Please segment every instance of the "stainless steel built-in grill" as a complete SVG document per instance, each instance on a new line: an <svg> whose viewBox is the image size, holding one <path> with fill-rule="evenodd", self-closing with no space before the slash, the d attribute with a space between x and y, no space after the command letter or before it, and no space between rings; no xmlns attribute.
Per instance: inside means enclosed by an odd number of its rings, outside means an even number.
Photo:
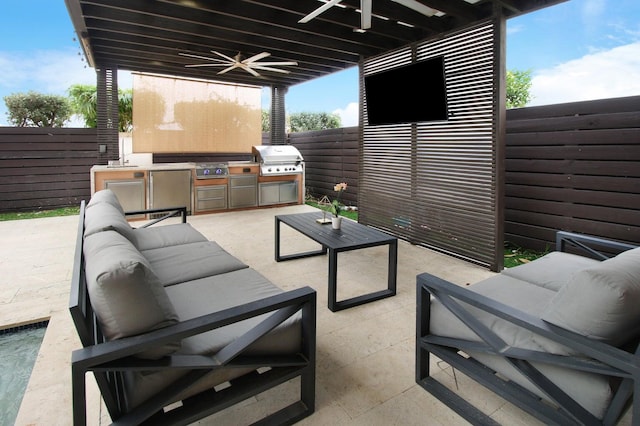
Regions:
<svg viewBox="0 0 640 426"><path fill-rule="evenodd" d="M227 177L229 173L227 164L219 164L197 163L195 169L196 179L209 179L222 178Z"/></svg>
<svg viewBox="0 0 640 426"><path fill-rule="evenodd" d="M262 145L253 147L252 152L260 166L260 176L269 176L301 174L304 170L303 158L298 149L290 145Z"/></svg>

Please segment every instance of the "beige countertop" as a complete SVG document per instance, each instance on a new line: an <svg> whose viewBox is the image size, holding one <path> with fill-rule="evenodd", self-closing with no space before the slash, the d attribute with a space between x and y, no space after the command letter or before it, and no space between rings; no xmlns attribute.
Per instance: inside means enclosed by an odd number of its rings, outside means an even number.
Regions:
<svg viewBox="0 0 640 426"><path fill-rule="evenodd" d="M189 162L183 163L157 163L145 165L116 165L112 166L106 165L95 165L91 167L91 172L101 171L99 172L108 171L115 171L138 170L146 170L150 171L159 170L171 170L194 169L197 163Z"/></svg>

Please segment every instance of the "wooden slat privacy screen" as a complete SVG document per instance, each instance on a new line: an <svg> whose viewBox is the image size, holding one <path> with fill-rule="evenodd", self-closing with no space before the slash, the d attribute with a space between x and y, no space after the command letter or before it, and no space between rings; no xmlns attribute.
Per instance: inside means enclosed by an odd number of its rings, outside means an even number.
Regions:
<svg viewBox="0 0 640 426"><path fill-rule="evenodd" d="M365 62L361 68L361 88L366 75L406 64L444 55L449 120L395 125L370 126L367 122L366 94L361 90L363 126L362 146L360 154L359 197L358 201L360 222L379 227L414 243L438 249L498 270L502 268L502 242L497 231L499 211L497 152L497 96L496 55L497 25L491 21L464 31L418 45L413 53L410 47ZM416 102L417 107L426 100L412 100L409 94L406 102Z"/></svg>

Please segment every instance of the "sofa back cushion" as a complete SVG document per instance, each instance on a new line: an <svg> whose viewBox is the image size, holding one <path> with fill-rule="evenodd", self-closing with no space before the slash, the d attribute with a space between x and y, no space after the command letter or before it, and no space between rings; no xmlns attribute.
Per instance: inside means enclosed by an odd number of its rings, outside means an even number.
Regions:
<svg viewBox="0 0 640 426"><path fill-rule="evenodd" d="M104 202L98 202L85 210L84 227L84 234L85 238L94 234L105 231L116 231L134 244L136 243L136 237L133 229L127 221L123 213L115 206L110 203Z"/></svg>
<svg viewBox="0 0 640 426"><path fill-rule="evenodd" d="M543 320L586 336L607 341L612 344L617 345L624 343L636 334L640 325L640 247L622 253L595 266L576 272L568 282L554 297L544 310L541 317Z"/></svg>
<svg viewBox="0 0 640 426"><path fill-rule="evenodd" d="M92 306L106 338L112 340L140 334L177 323L179 319L165 290L151 269L148 263L131 242L115 231L103 231L86 237L83 248L87 285ZM145 358L158 358L173 352L180 348L179 342L169 344L163 347L141 353L137 356Z"/></svg>
<svg viewBox="0 0 640 426"><path fill-rule="evenodd" d="M207 242L208 240L205 236L195 229L188 223L175 223L161 226L139 227L134 230L135 237L136 239L134 243L138 249L142 252L146 250L150 250L163 248L198 242Z"/></svg>
<svg viewBox="0 0 640 426"><path fill-rule="evenodd" d="M115 207L120 211L123 216L125 212L113 190L106 189L95 192L92 196L87 206L87 209L97 204L102 203L107 203Z"/></svg>

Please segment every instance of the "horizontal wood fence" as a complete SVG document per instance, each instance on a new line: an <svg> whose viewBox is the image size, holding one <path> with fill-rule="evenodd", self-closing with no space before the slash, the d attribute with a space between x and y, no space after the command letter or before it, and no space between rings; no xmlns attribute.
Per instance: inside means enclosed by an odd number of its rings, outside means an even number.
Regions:
<svg viewBox="0 0 640 426"><path fill-rule="evenodd" d="M342 128L319 131L292 133L288 135L288 143L296 147L301 153L305 161L305 177L307 194L319 198L325 195L332 199L337 195L333 190L335 184L342 182L347 183L347 189L343 194L342 199L345 205L355 205L357 201L358 189L358 127Z"/></svg>
<svg viewBox="0 0 640 426"><path fill-rule="evenodd" d="M90 168L99 162L99 156L96 129L68 128L42 128L28 127L24 128L0 127L0 212L43 210L76 205L83 199L88 199L91 193L90 182ZM116 159L119 153L114 153Z"/></svg>
<svg viewBox="0 0 640 426"><path fill-rule="evenodd" d="M640 96L507 110L505 193L505 240L526 248L538 250L553 249L555 230L564 230L591 234L640 244ZM90 196L90 167L99 162L96 129L52 129L0 127L0 211L25 211L75 205ZM305 159L307 192L316 197L334 197L333 186L339 182L347 182L348 188L344 195L346 205L355 204L358 196L358 127L288 134L287 142L297 147ZM154 161L204 161L202 156L179 155L154 157Z"/></svg>
<svg viewBox="0 0 640 426"><path fill-rule="evenodd" d="M538 250L553 249L554 234L557 229L589 234L640 244L640 96L614 99L507 110L507 128L505 194L505 240L521 246Z"/></svg>

